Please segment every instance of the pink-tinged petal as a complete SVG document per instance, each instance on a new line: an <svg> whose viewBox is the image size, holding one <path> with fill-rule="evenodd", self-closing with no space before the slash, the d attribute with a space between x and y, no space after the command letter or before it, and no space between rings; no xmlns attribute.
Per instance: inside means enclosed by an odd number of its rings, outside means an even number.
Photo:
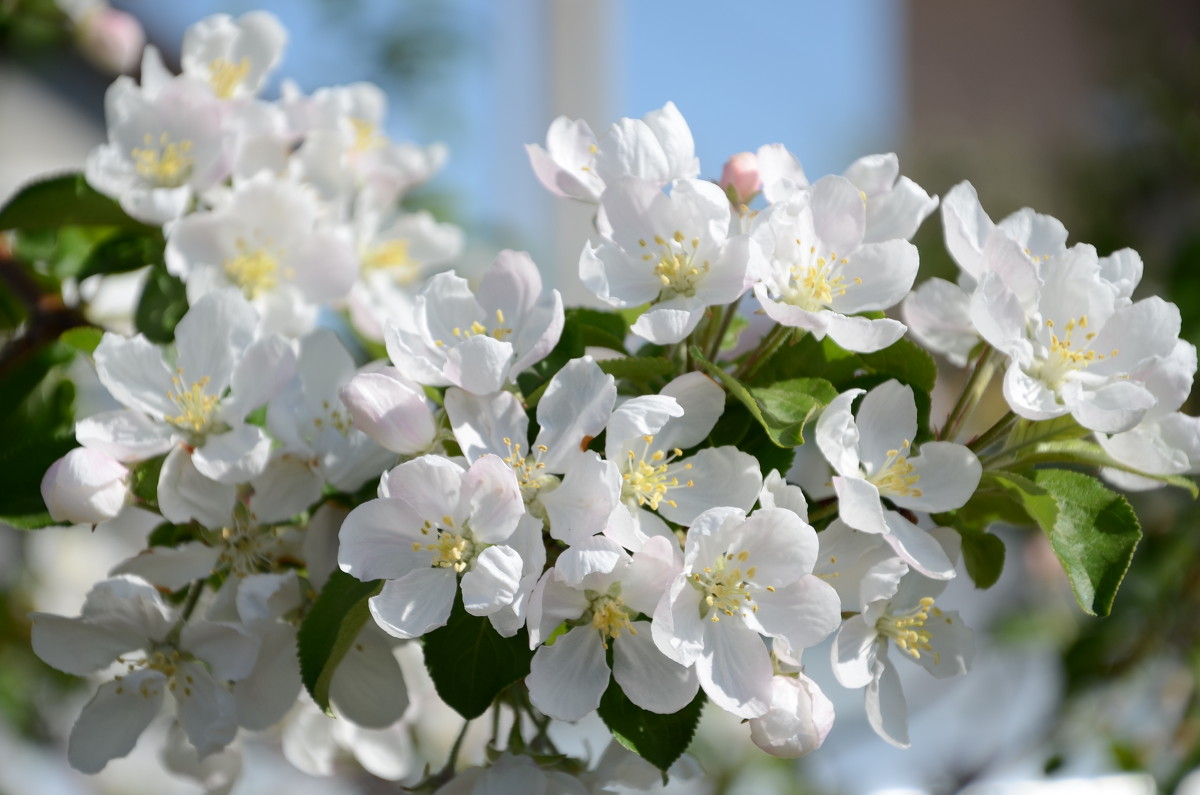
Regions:
<svg viewBox="0 0 1200 795"><path fill-rule="evenodd" d="M953 187L942 199L942 216L946 246L955 262L977 282L983 275L981 256L984 243L994 228L994 224L984 211L973 186L965 181Z"/></svg>
<svg viewBox="0 0 1200 795"><path fill-rule="evenodd" d="M1041 381L1026 374L1016 362L1010 362L1003 381L1003 393L1009 405L1015 413L1027 419L1044 420L1066 415L1069 410L1067 406L1060 403L1056 394Z"/></svg>
<svg viewBox="0 0 1200 795"><path fill-rule="evenodd" d="M632 624L634 632L624 633L613 641L613 676L627 697L639 707L660 714L673 714L689 704L695 696L699 685L694 671L675 662L662 654L653 642L650 621L637 621Z"/></svg>
<svg viewBox="0 0 1200 795"><path fill-rule="evenodd" d="M216 678L222 680L238 680L248 675L253 668L259 645L259 640L240 624L232 624L202 620L193 620L186 625L181 633L180 647L207 664Z"/></svg>
<svg viewBox="0 0 1200 795"><path fill-rule="evenodd" d="M128 630L116 630L93 624L81 618L70 618L44 613L34 613L30 615L32 623L31 644L36 655L49 665L68 674L83 676L100 670L111 664L121 655L139 648L147 642L145 636Z"/></svg>
<svg viewBox="0 0 1200 795"><path fill-rule="evenodd" d="M460 504L464 470L457 463L441 456L427 455L403 463L384 474L381 485L381 492L385 489L388 497L405 500L422 519L437 520L448 513L455 514L447 509Z"/></svg>
<svg viewBox="0 0 1200 795"><path fill-rule="evenodd" d="M810 204L812 208L814 229L818 238L833 254L844 256L858 248L862 242L866 227L866 205L861 192L853 183L843 177L830 175L819 180L811 186Z"/></svg>
<svg viewBox="0 0 1200 795"><path fill-rule="evenodd" d="M505 323L522 323L542 298L543 288L541 276L537 266L527 252L505 249L497 255L482 277L476 294L486 316L491 319L497 309L505 315Z"/></svg>
<svg viewBox="0 0 1200 795"><path fill-rule="evenodd" d="M868 721L877 734L892 745L901 748L908 748L907 707L899 676L894 667L882 654L876 665L880 670L865 691L865 704Z"/></svg>
<svg viewBox="0 0 1200 795"><path fill-rule="evenodd" d="M839 474L846 476L860 476L860 461L858 450L860 435L852 410L852 405L855 398L865 393L864 389L851 389L837 396L824 410L818 419L815 433L817 445L825 458Z"/></svg>
<svg viewBox="0 0 1200 795"><path fill-rule="evenodd" d="M330 697L339 715L348 719L358 726L381 729L392 725L404 714L410 702L399 664L392 652L392 643L377 629L367 624L360 633L335 672L330 685Z"/></svg>
<svg viewBox="0 0 1200 795"><path fill-rule="evenodd" d="M84 708L72 729L68 743L68 760L72 767L84 773L93 774L100 772L110 760L126 756L131 752L141 734L158 713L162 702L166 678L161 672L141 668L119 681L104 683Z"/></svg>
<svg viewBox="0 0 1200 795"><path fill-rule="evenodd" d="M598 708L602 696L609 683L609 670L600 636L590 625L576 627L557 639L553 645L539 648L531 663L531 673L525 678L531 702L543 713L560 720L577 721Z"/></svg>
<svg viewBox="0 0 1200 795"><path fill-rule="evenodd" d="M469 512L467 521L476 540L491 544L503 542L512 534L525 510L524 502L513 470L498 456L487 454L475 461L462 479L462 498Z"/></svg>
<svg viewBox="0 0 1200 795"><path fill-rule="evenodd" d="M653 343L665 345L681 341L695 329L703 315L704 305L698 299L681 296L654 306L641 315L630 328L631 332Z"/></svg>
<svg viewBox="0 0 1200 795"><path fill-rule="evenodd" d="M670 586L655 609L651 626L653 641L662 653L679 664L689 666L696 662L704 649L706 624L701 615L701 593L691 586L685 575L680 575Z"/></svg>
<svg viewBox="0 0 1200 795"><path fill-rule="evenodd" d="M236 499L237 486L220 483L206 477L198 471L192 461L192 456L182 447L176 447L167 455L161 470L157 490L160 511L165 518L174 523L182 524L194 520L209 528L220 528L229 522Z"/></svg>
<svg viewBox="0 0 1200 795"><path fill-rule="evenodd" d="M549 448L540 460L551 471L560 473L569 461L573 461L581 445L600 434L612 413L616 397L615 379L611 375L604 373L590 356L568 362L552 379L537 406L537 417L540 430L536 443L545 445ZM525 438L523 433L512 438Z"/></svg>
<svg viewBox="0 0 1200 795"><path fill-rule="evenodd" d="M167 452L174 444L172 428L152 420L139 411L127 410L117 410L105 412L81 419L76 424L76 438L85 447L106 454L119 461L126 462L139 462Z"/></svg>
<svg viewBox="0 0 1200 795"><path fill-rule="evenodd" d="M839 517L850 527L868 533L883 534L888 532L878 488L862 478L841 477L835 476L832 480L839 502Z"/></svg>
<svg viewBox="0 0 1200 795"><path fill-rule="evenodd" d="M890 240L885 242L866 245L843 257L848 261L841 265L840 276L844 278L845 294L833 296L830 305L834 311L845 315L887 309L899 303L910 290L917 274L919 256L915 246L903 240Z"/></svg>
<svg viewBox="0 0 1200 795"><path fill-rule="evenodd" d="M289 624L273 623L262 632L260 650L251 673L233 686L238 724L252 731L264 730L274 725L294 706L302 686L296 646L296 628Z"/></svg>
<svg viewBox="0 0 1200 795"><path fill-rule="evenodd" d="M731 446L715 448L704 448L682 462L674 462L668 466L666 477L679 479L679 486L668 490L666 499L659 505L658 512L668 520L688 526L701 512L717 506L730 506L748 511L755 503L762 485L762 474L757 459Z"/></svg>
<svg viewBox="0 0 1200 795"><path fill-rule="evenodd" d="M262 428L247 424L238 426L222 434L209 436L204 445L196 449L192 456L192 463L201 475L221 483L238 484L247 482L265 469L271 450L271 441Z"/></svg>
<svg viewBox="0 0 1200 795"><path fill-rule="evenodd" d="M778 758L799 758L820 747L832 727L834 720L834 706L813 680L801 673L797 677L773 676L770 709L766 714L750 721L751 739L760 749Z"/></svg>
<svg viewBox="0 0 1200 795"><path fill-rule="evenodd" d="M869 623L862 614L851 618L846 621L839 632L831 649L831 665L835 677L842 686L853 689L863 687L871 683L875 676L874 671L877 655L879 636L873 625Z"/></svg>
<svg viewBox="0 0 1200 795"><path fill-rule="evenodd" d="M747 625L761 633L785 639L792 650L814 647L841 626L841 599L831 586L816 576L808 575L772 592L763 591L756 594L757 611L747 616Z"/></svg>
<svg viewBox="0 0 1200 795"><path fill-rule="evenodd" d="M593 173L580 171L578 175L559 166L544 149L535 144L526 144L526 151L535 175L544 187L556 195L565 198L573 198L581 201L598 202L603 183Z"/></svg>
<svg viewBox="0 0 1200 795"><path fill-rule="evenodd" d="M701 684L712 703L739 717L752 718L765 714L770 706L771 681L773 674L769 653L760 636L733 619L706 625L704 652L695 661L695 670Z"/></svg>
<svg viewBox="0 0 1200 795"><path fill-rule="evenodd" d="M490 546L477 556L470 570L462 575L461 588L464 608L468 613L478 616L490 615L513 602L521 583L523 564L521 557L515 550L506 546Z"/></svg>
<svg viewBox="0 0 1200 795"><path fill-rule="evenodd" d="M933 579L944 580L952 578L955 574L955 567L943 548L929 532L912 523L896 512L886 511L885 516L888 530L884 538L898 556L912 568Z"/></svg>
<svg viewBox="0 0 1200 795"><path fill-rule="evenodd" d="M221 553L219 549L207 546L199 542L190 542L177 547L151 547L111 569L110 575L131 574L170 591L177 591L195 580L208 577L216 565Z"/></svg>
<svg viewBox="0 0 1200 795"><path fill-rule="evenodd" d="M53 463L42 478L40 490L43 501L56 521L67 521L94 524L116 517L125 505L129 492L127 481L128 469L113 458L102 452L85 448L75 448Z"/></svg>
<svg viewBox="0 0 1200 795"><path fill-rule="evenodd" d="M297 454L283 453L269 462L263 472L250 480L254 490L249 505L253 517L260 522L267 523L282 521L292 517L308 508L319 500L324 486L324 479L311 461Z"/></svg>
<svg viewBox="0 0 1200 795"><path fill-rule="evenodd" d="M845 316L834 313L829 313L826 326L826 334L845 350L864 353L876 352L891 345L902 337L907 328L901 323L889 318L873 319L855 316Z"/></svg>
<svg viewBox="0 0 1200 795"><path fill-rule="evenodd" d="M570 544L577 543L604 530L613 512L619 505L621 489L621 476L615 464L601 458L595 453L589 452L578 457L557 487L548 492L539 493L537 500L545 511L551 537Z"/></svg>
<svg viewBox="0 0 1200 795"><path fill-rule="evenodd" d="M907 445L917 437L917 413L912 388L895 380L890 380L871 390L863 399L855 418L859 433L858 450L864 469L871 474L876 474L888 459L897 452L906 456Z"/></svg>
<svg viewBox="0 0 1200 795"><path fill-rule="evenodd" d="M982 474L982 467L974 453L964 446L947 442L928 442L920 446L919 456L907 459L913 469L911 473L919 478L916 482L921 495L896 495L892 499L897 506L914 510L934 513L956 509L965 504L975 492Z"/></svg>
<svg viewBox="0 0 1200 795"><path fill-rule="evenodd" d="M769 144L760 147L757 151L760 172L763 182L763 193L768 202L774 204L785 200L791 196L799 189L806 188L809 184L799 160L781 144Z"/></svg>
<svg viewBox="0 0 1200 795"><path fill-rule="evenodd" d="M377 624L390 635L401 638L415 638L446 624L452 609L457 583L453 570L446 568L426 568L413 570L402 578L386 582L380 593L369 600L369 609Z"/></svg>
<svg viewBox="0 0 1200 795"><path fill-rule="evenodd" d="M339 534L340 543L338 562L341 569L363 581L378 579L397 579L415 570L422 570L432 564L432 552L421 547L423 519L405 500L390 498L369 501L355 508L343 521Z"/></svg>
<svg viewBox="0 0 1200 795"><path fill-rule="evenodd" d="M506 383L513 358L512 344L484 335L475 335L450 349L446 354L445 377L453 384L473 393L482 395L497 391Z"/></svg>
<svg viewBox="0 0 1200 795"><path fill-rule="evenodd" d="M350 412L353 424L386 449L404 455L413 455L428 449L432 445L436 432L433 416L424 394L405 383L384 373L367 372L358 374L339 391L340 399Z"/></svg>
<svg viewBox="0 0 1200 795"><path fill-rule="evenodd" d="M191 743L201 756L206 756L223 748L232 742L237 732L236 705L232 693L212 677L201 662L189 661L179 665L171 692L176 698L179 719Z"/></svg>

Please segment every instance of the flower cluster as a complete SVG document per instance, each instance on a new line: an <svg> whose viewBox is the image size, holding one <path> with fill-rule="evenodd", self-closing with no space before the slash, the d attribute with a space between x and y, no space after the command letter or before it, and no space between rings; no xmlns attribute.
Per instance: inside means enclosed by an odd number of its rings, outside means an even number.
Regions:
<svg viewBox="0 0 1200 795"><path fill-rule="evenodd" d="M458 229L401 207L407 192L433 175L445 154L385 138L383 94L364 84L301 93L286 83L277 103L258 98L287 40L277 20L262 12L205 19L186 33L179 76L146 49L140 85L122 76L107 94L109 141L88 158L86 179L136 220L162 230L165 272L181 281L189 307L167 344L106 332L90 359L109 406L76 420L76 448L47 471L41 490L54 520L100 525L149 511L158 525L147 548L93 588L77 618L35 614L33 650L63 672L106 676L70 733L68 759L88 773L129 752L170 693L185 738L202 758L282 722L285 754L305 770L326 774L337 747L356 747L354 731L373 732L371 772L416 784L424 776L410 732L423 718L409 697L396 654L419 638L439 696L470 720L489 704L515 727L492 738L496 764L444 784L450 793L531 781L573 792L622 764L628 786L646 771L608 754L598 770L548 754L546 724L599 714L607 722L636 719L651 738L659 720L696 721L703 701L746 721L749 739L769 754L796 758L819 748L834 723L833 705L801 663L804 652L826 642L838 686L863 689L867 721L887 742L908 746L906 704L894 662L907 657L939 678L966 674L974 655L971 629L938 599L1002 498L1043 524L1043 498L1069 522L1071 499L1047 464L1094 465L1121 487L1158 486L1200 466L1200 429L1179 411L1196 370L1196 348L1179 339L1179 312L1162 298L1133 299L1142 264L1131 250L1101 258L1086 244L1067 248L1062 224L1027 210L993 225L966 183L941 202L948 248L963 272L957 284L930 279L914 291L919 255L909 238L939 204L882 154L810 183L795 156L778 143L731 158L719 183L703 180L688 125L673 103L595 135L585 122L560 118L528 153L537 179L558 196L596 205L596 237L581 244L580 280L613 311L567 310L527 253L502 251L475 284L451 271L421 277L459 254ZM905 335L971 373L950 414L932 414L933 360ZM985 387L1000 367L1011 412L967 433ZM806 433L819 451L818 493L788 469ZM686 749L634 748L664 770ZM1105 612L1104 595L1077 593L1086 610ZM362 350L386 351L388 361L355 361ZM308 699L339 716L336 732ZM438 656L469 632L474 645Z"/></svg>

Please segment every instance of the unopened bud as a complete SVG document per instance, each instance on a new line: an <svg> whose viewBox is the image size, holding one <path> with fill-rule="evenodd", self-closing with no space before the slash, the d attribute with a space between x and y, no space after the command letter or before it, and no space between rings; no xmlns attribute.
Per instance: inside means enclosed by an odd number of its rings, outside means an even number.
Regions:
<svg viewBox="0 0 1200 795"><path fill-rule="evenodd" d="M340 396L351 415L354 426L368 435L381 446L393 452L410 455L426 451L436 438L436 428L431 410L421 388L403 378L395 368L382 368L375 372L361 372L340 390Z"/></svg>
<svg viewBox="0 0 1200 795"><path fill-rule="evenodd" d="M732 203L737 205L749 203L762 189L762 181L759 171L758 158L754 152L742 152L732 156L724 165L720 185Z"/></svg>
<svg viewBox="0 0 1200 795"><path fill-rule="evenodd" d="M81 447L73 450L50 466L41 482L41 493L53 520L95 524L115 517L126 503L129 491L127 479L129 470L119 462L104 453Z"/></svg>
<svg viewBox="0 0 1200 795"><path fill-rule="evenodd" d="M115 74L130 74L139 63L146 40L144 29L138 19L129 13L100 4L82 18L76 31L80 47L87 58L100 68Z"/></svg>

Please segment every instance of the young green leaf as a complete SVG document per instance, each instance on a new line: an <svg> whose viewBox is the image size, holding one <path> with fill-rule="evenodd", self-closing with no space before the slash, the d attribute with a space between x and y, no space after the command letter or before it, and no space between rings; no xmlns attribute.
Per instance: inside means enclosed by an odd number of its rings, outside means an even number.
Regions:
<svg viewBox="0 0 1200 795"><path fill-rule="evenodd" d="M17 229L53 229L68 226L117 226L125 228L147 230L154 229L129 217L115 200L96 191L88 185L82 174L73 173L29 183L19 190L0 210L0 230Z"/></svg>
<svg viewBox="0 0 1200 795"><path fill-rule="evenodd" d="M156 266L151 270L142 294L135 311L135 327L154 343L168 344L174 340L174 328L186 313L188 309L185 286L182 281L168 273L164 267Z"/></svg>

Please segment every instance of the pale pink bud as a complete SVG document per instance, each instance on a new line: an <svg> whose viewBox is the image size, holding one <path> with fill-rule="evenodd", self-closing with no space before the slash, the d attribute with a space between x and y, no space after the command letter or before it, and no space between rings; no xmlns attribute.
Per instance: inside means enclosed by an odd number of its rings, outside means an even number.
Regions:
<svg viewBox="0 0 1200 795"><path fill-rule="evenodd" d="M720 181L720 185L734 204L747 204L762 188L762 179L760 175L757 155L752 152L742 152L732 156L724 165Z"/></svg>
<svg viewBox="0 0 1200 795"><path fill-rule="evenodd" d="M807 754L821 745L831 729L834 721L834 707L813 680L802 674L793 677L776 675L772 680L771 707L765 715L750 720L751 739L758 747L767 753L780 758L797 758Z"/></svg>
<svg viewBox="0 0 1200 795"><path fill-rule="evenodd" d="M381 446L393 452L410 455L426 451L435 439L436 429L431 409L422 389L402 378L396 368L386 367L377 371L358 373L339 393L342 401L350 412L354 426L368 435Z"/></svg>
<svg viewBox="0 0 1200 795"><path fill-rule="evenodd" d="M139 63L146 40L144 29L137 18L126 12L103 5L86 14L76 31L81 49L87 58L104 70L118 74L131 73Z"/></svg>
<svg viewBox="0 0 1200 795"><path fill-rule="evenodd" d="M73 450L50 466L41 483L41 493L53 520L94 524L113 518L119 513L126 502L128 494L128 469L116 460L104 453L80 447Z"/></svg>

